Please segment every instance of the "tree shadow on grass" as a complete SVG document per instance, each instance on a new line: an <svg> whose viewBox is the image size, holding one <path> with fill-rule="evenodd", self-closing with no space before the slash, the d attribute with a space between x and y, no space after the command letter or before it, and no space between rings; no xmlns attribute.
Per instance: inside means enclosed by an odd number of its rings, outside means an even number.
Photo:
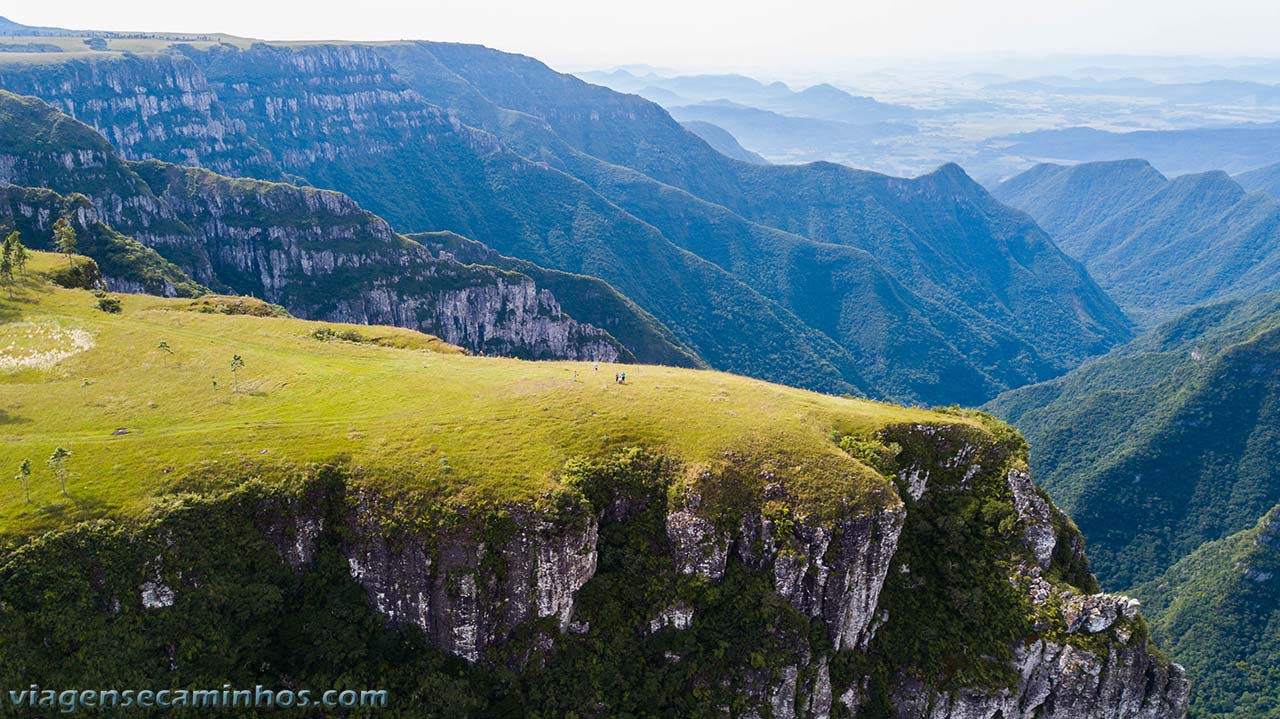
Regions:
<svg viewBox="0 0 1280 719"><path fill-rule="evenodd" d="M8 425L27 424L33 421L29 418L12 414L4 409L0 409L0 425Z"/></svg>
<svg viewBox="0 0 1280 719"><path fill-rule="evenodd" d="M59 495L56 501L39 507L38 512L46 518L54 519L67 524L82 521L99 517L107 513L111 505L97 496L80 494L73 491L66 496Z"/></svg>
<svg viewBox="0 0 1280 719"><path fill-rule="evenodd" d="M54 291L53 287L47 284L40 284L28 279L24 284L17 287L11 298L7 291L0 290L0 324L19 320L28 308L35 305L41 296L49 295Z"/></svg>

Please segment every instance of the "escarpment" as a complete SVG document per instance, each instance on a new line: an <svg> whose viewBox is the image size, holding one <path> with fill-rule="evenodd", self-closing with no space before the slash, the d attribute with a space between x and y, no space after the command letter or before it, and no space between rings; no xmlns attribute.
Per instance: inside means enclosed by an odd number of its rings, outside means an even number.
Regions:
<svg viewBox="0 0 1280 719"><path fill-rule="evenodd" d="M10 66L0 70L0 87L17 94L40 97L101 133L131 160L157 159L184 164L198 164L223 173L242 174L251 169L253 175L279 179L281 172L278 163L246 133L244 121L228 116L201 70L181 55L155 53L111 58L107 63L90 59L30 66Z"/></svg>
<svg viewBox="0 0 1280 719"><path fill-rule="evenodd" d="M39 101L0 92L0 108L10 120L0 130L0 183L10 203L0 210L0 222L23 233L33 247L51 249L50 227L58 217L69 217L84 240L81 250L99 262L113 290L190 297L210 289L256 296L286 307L297 316L334 321L402 326L430 333L476 352L541 359L635 360L635 354L604 329L568 316L553 293L522 273L457 263L395 233L387 223L339 193L270 182L232 179L206 170L157 162L125 163L99 134Z"/></svg>
<svg viewBox="0 0 1280 719"><path fill-rule="evenodd" d="M218 644L221 628L193 640L183 630L216 615L227 587L260 603L244 620L265 644L237 650L242 658L260 656L273 671L297 671L264 647L277 640L288 643L289 654L320 641L308 633L272 635L271 621L300 611L312 625L343 634L333 616L369 629L400 658L390 666L413 673L415 692L456 692L490 711L547 709L607 716L634 705L699 707L722 716L1078 719L1183 717L1189 688L1181 670L1152 652L1135 600L1095 592L1076 530L1028 480L1021 440L1000 425L959 419L953 424L907 424L840 439L845 452L878 474L830 472L801 484L785 459L755 452L728 452L710 465L689 466L656 452L635 449L566 464L557 489L525 504L439 504L418 493L374 489L353 466L312 469L290 490L252 482L219 498L181 501L139 528L100 522L41 539L9 556L0 569L0 622L7 631L30 617L21 592L41 580L43 563L62 556L70 579L55 582L50 595L72 602L68 583L88 586L80 642L112 642L122 621L145 629L125 651L155 677L189 676L214 669L192 646ZM26 643L28 667L52 667L64 644Z"/></svg>
<svg viewBox="0 0 1280 719"><path fill-rule="evenodd" d="M395 233L388 224L340 193L251 180L233 180L199 169L145 162L134 166L165 205L184 219L199 257L211 284L225 284L242 294L251 294L286 307L295 315L326 320L411 327L483 353L546 359L634 360L634 355L605 331L565 315L554 295L523 274L448 261L431 254L426 248ZM139 232L161 246L166 239Z"/></svg>

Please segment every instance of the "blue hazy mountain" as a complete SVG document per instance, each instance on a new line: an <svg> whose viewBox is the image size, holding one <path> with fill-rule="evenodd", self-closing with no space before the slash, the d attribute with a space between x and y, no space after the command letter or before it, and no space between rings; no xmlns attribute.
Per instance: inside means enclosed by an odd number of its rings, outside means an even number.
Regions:
<svg viewBox="0 0 1280 719"><path fill-rule="evenodd" d="M1077 166L1040 165L997 186L992 192L1003 201L1028 213L1053 236L1063 250L1085 264L1097 281L1134 317L1149 325L1200 303L1245 297L1280 289L1280 200L1261 192L1250 193L1222 171L1180 176L1170 180L1143 160L1085 163Z"/></svg>
<svg viewBox="0 0 1280 719"><path fill-rule="evenodd" d="M796 91L783 82L767 83L739 74L662 76L653 73L637 76L622 69L609 72L577 72L582 79L620 91L640 95L668 107L719 101L726 101L790 116L811 118L855 124L870 124L911 119L922 114L914 108L881 102L871 97L855 95L825 82Z"/></svg>
<svg viewBox="0 0 1280 719"><path fill-rule="evenodd" d="M981 156L985 161L997 156L1020 156L1054 162L1088 162L1142 158L1167 175L1223 170L1229 173L1239 173L1280 162L1280 123L1177 130L1141 130L1129 132L1114 132L1085 127L1034 131L989 139Z"/></svg>
<svg viewBox="0 0 1280 719"><path fill-rule="evenodd" d="M705 141L714 149L727 157L755 164L770 164L763 157L756 153L745 149L732 134L723 128L710 122L693 120L682 122L681 125L698 136Z"/></svg>
<svg viewBox="0 0 1280 719"><path fill-rule="evenodd" d="M916 130L913 125L901 123L854 124L838 121L791 116L722 100L668 108L672 116L680 122L707 122L724 128L751 150L780 162L799 162L818 161L833 157L848 158L864 153L876 141L884 138L914 134Z"/></svg>
<svg viewBox="0 0 1280 719"><path fill-rule="evenodd" d="M1265 192L1280 200L1280 162L1237 175L1235 179L1241 186L1250 191L1258 191Z"/></svg>

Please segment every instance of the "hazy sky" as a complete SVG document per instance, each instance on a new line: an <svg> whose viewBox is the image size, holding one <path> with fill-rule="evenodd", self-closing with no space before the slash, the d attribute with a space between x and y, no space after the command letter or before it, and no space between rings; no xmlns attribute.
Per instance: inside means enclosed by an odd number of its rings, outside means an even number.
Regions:
<svg viewBox="0 0 1280 719"><path fill-rule="evenodd" d="M0 10L13 20L29 24L124 30L213 31L273 39L422 39L478 42L501 49L534 55L561 69L639 62L686 68L776 68L780 71L846 67L864 58L969 53L1110 53L1133 54L1275 55L1280 28L1280 11L1273 0L838 0L715 1L659 0L621 3L604 0L469 0L409 2L386 0L279 2L271 0L219 0L215 2L66 0L39 4L28 0Z"/></svg>

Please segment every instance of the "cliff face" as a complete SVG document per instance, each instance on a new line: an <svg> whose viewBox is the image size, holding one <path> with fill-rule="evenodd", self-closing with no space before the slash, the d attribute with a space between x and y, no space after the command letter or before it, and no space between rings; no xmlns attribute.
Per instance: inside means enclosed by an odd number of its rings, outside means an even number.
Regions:
<svg viewBox="0 0 1280 719"><path fill-rule="evenodd" d="M567 316L554 295L524 274L455 263L393 232L387 223L339 193L261 181L235 180L208 171L151 161L131 164L123 161L99 134L39 101L2 94L0 112L7 119L0 131L0 183L14 199L7 224L23 231L34 247L47 247L52 220L73 215L78 232L86 238L81 250L98 260L114 289L174 296L199 294L204 287L258 296L284 306L297 316L334 321L394 325L418 329L477 352L544 359L634 360L634 355L605 330ZM174 97L171 103L190 102L199 107L207 105L202 94L191 90ZM88 106L142 112L149 105L121 102ZM186 87L194 80L180 73L160 87ZM127 87L128 75L112 76L108 86L122 93ZM160 65L173 73L185 65L178 60ZM80 198L71 205L46 189Z"/></svg>
<svg viewBox="0 0 1280 719"><path fill-rule="evenodd" d="M100 210L84 195L63 196L50 190L0 184L0 227L20 232L24 243L34 249L53 251L53 225L59 219L66 218L76 232L79 252L94 258L101 269L107 285L113 290L127 292L142 292L168 297L193 297L206 292L205 288L193 281L179 268L148 247L115 231L104 221Z"/></svg>
<svg viewBox="0 0 1280 719"><path fill-rule="evenodd" d="M725 467L693 476L637 454L584 471L572 491L539 507L472 508L423 524L401 499L363 490L317 492L295 499L254 505L259 533L293 572L304 577L321 565L326 546L335 547L346 574L361 587L369 607L393 627L419 632L433 648L480 667L514 666L534 677L583 652L598 652L612 632L648 650L656 664L629 670L660 675L685 663L706 667L706 634L726 620L721 593L748 593L737 612L764 611L771 617L753 638L769 654L719 659L709 689L737 702L725 715L764 717L892 716L903 719L1148 719L1184 717L1189 686L1180 668L1152 654L1136 601L1117 595L1088 593L1062 580L1084 565L1079 536L1031 483L1020 463L967 428L917 425L891 431L895 446L900 443L901 497L892 496L835 505L820 515L791 512L797 498L750 459L727 457ZM986 664L996 678L977 683L952 670L893 658L886 642L913 641L945 624L967 620L1014 625L1002 659L953 657L947 662ZM969 546L916 546L925 525L947 522L937 507L975 494L1004 497L1008 555L963 558ZM904 593L943 596L975 590L964 581L943 587L918 550L998 573L1016 616L923 616ZM136 592L143 607L163 612L178 594L199 591L199 576L166 583L173 570L149 565ZM599 592L617 582L640 589L641 605L626 608L635 625L601 609ZM656 576L617 575L635 543L658 556ZM982 638L967 637L965 651L989 651ZM745 617L733 615L741 633L751 624ZM727 497L726 485L747 493ZM609 714L606 697L598 711Z"/></svg>
<svg viewBox="0 0 1280 719"><path fill-rule="evenodd" d="M594 517L580 517L568 525L528 511L512 515L510 529L499 543L489 543L467 531L427 535L389 536L367 503L376 500L362 499L349 524L351 539L344 548L352 577L366 589L371 606L393 623L418 627L435 647L473 662L479 661L487 649L510 639L515 629L532 620L549 618L559 632L570 631L576 593L594 575L597 565L597 525Z"/></svg>
<svg viewBox="0 0 1280 719"><path fill-rule="evenodd" d="M1162 664L1143 647L1121 647L1102 654L1043 640L1036 640L1016 650L1017 685L1010 689L995 691L963 689L948 695L931 691L915 680L902 680L894 693L895 717L902 719L995 719L1001 717L1047 719L1074 719L1115 717L1151 719L1186 716L1189 685L1180 667Z"/></svg>
<svg viewBox="0 0 1280 719"><path fill-rule="evenodd" d="M201 260L194 276L281 304L297 316L366 324L386 324L414 328L476 351L513 356L611 361L635 359L629 351L603 330L567 317L550 291L538 288L528 276L487 267L464 265L434 256L425 248L396 234L387 223L340 193L251 180L234 180L199 169L145 162L135 167L157 194L157 199L183 220L190 232L186 243ZM169 240L144 228L136 233L159 247Z"/></svg>
<svg viewBox="0 0 1280 719"><path fill-rule="evenodd" d="M276 161L245 132L244 122L227 116L201 70L182 56L167 54L147 54L111 58L106 62L90 59L0 69L0 87L18 94L40 97L104 135L112 144L131 159L158 159L177 163L202 165L223 173L241 174L250 169L255 176L274 178L281 174Z"/></svg>
<svg viewBox="0 0 1280 719"><path fill-rule="evenodd" d="M373 488L356 468L322 468L305 481L273 488L252 481L220 497L177 496L154 518L137 526L101 521L35 540L0 561L0 628L13 638L9 663L45 683L84 669L82 651L105 646L120 657L106 669L128 665L152 681L191 681L230 670L222 660L295 678L323 676L360 646L382 647L372 665L384 686L403 674L398 707L412 717L453 695L462 714L525 713L538 706L602 717L626 710L640 694L716 716L774 718L887 717L914 719L1179 719L1186 714L1188 685L1181 669L1153 653L1135 600L1093 592L1078 534L1030 482L1016 447L969 424L896 426L847 446L857 458L897 470L897 483L842 488L818 502L807 488L779 479L771 459L730 453L711 466L687 467L640 449L567 465L560 489L529 504L439 506L417 494ZM72 632L60 623L68 606L81 606Z"/></svg>

